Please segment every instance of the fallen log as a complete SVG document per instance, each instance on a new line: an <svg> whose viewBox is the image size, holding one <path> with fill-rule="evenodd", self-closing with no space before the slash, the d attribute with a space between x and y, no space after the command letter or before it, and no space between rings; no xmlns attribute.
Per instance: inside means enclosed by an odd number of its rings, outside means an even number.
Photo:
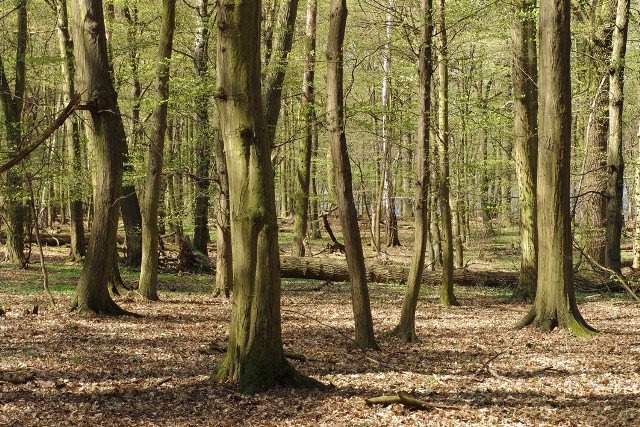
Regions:
<svg viewBox="0 0 640 427"><path fill-rule="evenodd" d="M349 274L346 261L337 259L302 257L281 257L281 277L293 279L313 279L337 282L345 282L349 280ZM454 270L454 284L464 286L480 286L502 288L513 288L517 283L519 273L515 271L489 270L476 270L468 268ZM367 281L371 283L393 283L404 284L407 280L409 269L398 265L378 264L366 264ZM580 289L599 289L603 287L617 290L619 287L609 282L597 283L587 278L576 275L575 280L576 287ZM424 271L421 284L430 285L437 285L441 283L442 275L440 271Z"/></svg>

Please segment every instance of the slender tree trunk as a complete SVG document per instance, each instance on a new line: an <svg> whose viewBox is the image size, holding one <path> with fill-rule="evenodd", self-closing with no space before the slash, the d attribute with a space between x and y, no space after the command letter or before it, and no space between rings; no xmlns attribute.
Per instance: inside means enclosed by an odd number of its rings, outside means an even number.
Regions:
<svg viewBox="0 0 640 427"><path fill-rule="evenodd" d="M210 240L208 225L209 207L209 180L211 160L212 141L209 123L209 102L210 94L207 82L208 65L209 25L210 12L208 0L196 0L196 30L194 46L194 70L197 81L196 107L195 116L197 164L196 169L196 189L194 219L194 232L193 247L202 254L207 255L208 251L207 245Z"/></svg>
<svg viewBox="0 0 640 427"><path fill-rule="evenodd" d="M352 295L352 301L355 323L355 340L358 345L364 348L378 348L374 337L373 326L362 246L357 214L353 197L351 168L348 152L344 127L343 92L343 45L347 14L346 0L332 0L330 4L330 20L326 54L327 60L327 118L338 205L345 245L346 256L350 271Z"/></svg>
<svg viewBox="0 0 640 427"><path fill-rule="evenodd" d="M278 236L273 175L271 160L271 147L268 139L261 96L260 71L260 2L235 2L231 0L220 0L217 11L218 40L217 59L217 88L214 94L218 108L229 175L231 235L234 252L233 272L234 280L233 305L227 352L214 377L222 380L229 379L237 381L239 390L244 393L253 393L269 389L277 385L295 386L319 384L297 373L285 358L282 345L280 315L280 278Z"/></svg>
<svg viewBox="0 0 640 427"><path fill-rule="evenodd" d="M421 40L418 65L419 73L418 95L419 109L416 174L415 197L414 245L412 259L407 282L407 287L403 301L400 321L392 333L409 342L417 342L415 327L415 316L425 262L425 251L427 246L428 222L429 156L429 128L431 124L430 110L431 104L430 92L432 72L432 45L431 41L433 32L432 11L432 0L421 0Z"/></svg>
<svg viewBox="0 0 640 427"><path fill-rule="evenodd" d="M84 235L81 173L82 169L79 125L75 117L71 117L69 122L65 122L63 133L68 160L67 171L69 175L68 194L68 203L70 226L70 258L74 261L79 261L85 256L85 240ZM56 26L58 37L60 56L62 61L61 70L64 82L63 91L63 103L67 104L75 93L75 60L73 54L73 43L69 32L67 0L57 0L55 4L57 21Z"/></svg>
<svg viewBox="0 0 640 427"><path fill-rule="evenodd" d="M449 167L449 156L448 89L448 60L445 15L445 0L439 0L438 15L438 26L439 40L438 63L439 83L438 125L439 135L438 139L439 181L439 191L442 237L443 278L440 299L444 306L458 305L453 290L453 240L451 211L449 201L450 184Z"/></svg>
<svg viewBox="0 0 640 427"><path fill-rule="evenodd" d="M96 167L100 172L94 174L95 183L94 196L94 219L87 253L76 291L76 296L73 306L82 312L89 311L101 314L126 314L111 298L108 291L108 283L114 268L119 201L122 180L123 150L125 139L124 128L116 99L116 95L109 73L102 0L75 0L73 9L74 25L74 50L78 68L80 88L86 107L90 114L91 126L86 127L95 152L94 156Z"/></svg>
<svg viewBox="0 0 640 427"><path fill-rule="evenodd" d="M27 0L18 0L16 4L18 16L17 27L17 37L15 67L15 81L13 91L9 86L9 79L6 74L1 54L0 55L0 101L3 111L3 117L10 158L19 150L22 143L22 116L26 83L26 58L28 33L27 28ZM6 209L6 223L7 227L6 252L5 259L24 268L27 262L24 252L24 222L26 215L23 199L23 179L21 171L15 168L7 171L3 197Z"/></svg>
<svg viewBox="0 0 640 427"><path fill-rule="evenodd" d="M232 248L231 241L231 231L229 205L229 185L223 138L219 135L215 141L216 170L218 179L219 190L218 197L218 201L217 222L216 227L217 233L216 246L216 279L215 294L220 296L223 292L228 299L233 288Z"/></svg>
<svg viewBox="0 0 640 427"><path fill-rule="evenodd" d="M146 166L147 172L142 210L142 260L138 292L145 298L154 301L158 300L157 287L159 252L158 254L159 236L158 215L162 178L163 158L165 135L167 127L167 115L169 95L170 62L171 58L175 23L175 12L176 0L163 0L162 11L162 18L156 70L156 89L157 103L152 112L152 133L148 151Z"/></svg>
<svg viewBox="0 0 640 427"><path fill-rule="evenodd" d="M635 183L634 204L635 204L635 226L634 233L633 256L632 267L635 269L640 269L640 148L636 156L635 175L634 179ZM640 142L640 125L639 123L636 139Z"/></svg>
<svg viewBox="0 0 640 427"><path fill-rule="evenodd" d="M609 84L610 88L609 97L609 141L607 151L607 169L609 174L607 182L607 217L605 265L615 271L620 271L621 263L620 245L623 223L622 205L624 180L624 166L622 136L623 89L628 25L628 20L630 5L630 0L618 0L617 5L616 17L612 41L612 51L610 65Z"/></svg>
<svg viewBox="0 0 640 427"><path fill-rule="evenodd" d="M515 5L514 18L512 25L514 105L514 126L516 171L519 196L521 241L521 264L519 280L513 295L518 299L529 299L535 296L537 281L537 236L536 213L536 186L537 152L538 141L537 136L538 95L537 86L537 61L535 37L536 25L533 12L536 6L536 0L521 0Z"/></svg>
<svg viewBox="0 0 640 427"><path fill-rule="evenodd" d="M570 161L572 120L571 107L570 50L571 45L570 30L570 0L542 0L540 8L540 99L538 169L537 193L538 233L538 285L535 299L531 311L519 322L518 327L531 325L546 331L559 327L569 328L575 335L587 335L595 332L583 319L576 305L574 286L570 205Z"/></svg>
<svg viewBox="0 0 640 427"><path fill-rule="evenodd" d="M305 61L303 77L301 108L305 130L303 143L298 157L297 180L297 187L295 196L294 215L294 231L293 256L305 256L304 238L306 239L309 207L309 191L311 175L311 162L313 147L313 131L315 114L314 85L316 37L317 0L307 0L307 11L305 41Z"/></svg>

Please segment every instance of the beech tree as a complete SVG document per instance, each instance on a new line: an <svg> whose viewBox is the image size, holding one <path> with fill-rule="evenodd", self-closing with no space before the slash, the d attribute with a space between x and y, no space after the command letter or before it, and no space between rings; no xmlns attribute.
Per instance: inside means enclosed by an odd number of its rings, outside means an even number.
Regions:
<svg viewBox="0 0 640 427"><path fill-rule="evenodd" d="M10 86L11 79L6 73L3 59L0 53L0 104L2 108L6 137L10 154L18 151L22 142L23 131L22 118L26 85L26 59L28 34L27 29L27 0L17 0L15 10L17 14L17 30L14 85L13 90ZM26 260L24 252L24 225L26 210L23 205L22 194L22 179L20 170L15 168L7 172L6 180L3 186L3 200L7 214L6 219L7 230L5 259L22 267L26 267Z"/></svg>
<svg viewBox="0 0 640 427"><path fill-rule="evenodd" d="M273 175L271 163L271 150L265 122L260 76L260 2L235 2L231 0L223 0L218 3L217 16L218 37L217 44L217 88L214 94L219 113L229 178L231 231L233 250L233 306L227 353L214 374L214 378L237 380L239 390L244 393L259 392L278 385L295 386L315 386L319 383L298 373L285 358L282 345L280 309L280 278L278 236Z"/></svg>
<svg viewBox="0 0 640 427"><path fill-rule="evenodd" d="M535 35L536 31L535 9L536 1L522 0L517 3L514 9L514 18L512 26L513 60L512 77L514 89L514 128L516 171L519 197L521 240L520 238L521 255L520 277L514 293L515 297L519 299L531 298L535 295L537 266L536 184L537 150L538 141L537 132L538 97L537 84L537 59Z"/></svg>
<svg viewBox="0 0 640 427"><path fill-rule="evenodd" d="M147 172L142 210L142 257L139 286L139 293L144 297L151 300L157 300L158 250L159 242L158 213L162 175L164 143L167 126L167 114L169 98L169 82L170 68L175 22L175 8L176 0L163 0L162 19L161 25L156 76L157 105L153 108L152 119L153 131L148 151L147 164Z"/></svg>
<svg viewBox="0 0 640 427"><path fill-rule="evenodd" d="M110 297L108 287L114 269L119 203L123 170L123 145L125 141L125 132L109 70L102 0L74 0L72 11L74 35L74 50L77 66L79 90L83 95L84 108L88 111L91 125L86 127L88 137L95 161L93 174L95 185L93 194L94 202L94 216L88 248L72 306L82 312L88 311L100 314L127 314Z"/></svg>
<svg viewBox="0 0 640 427"><path fill-rule="evenodd" d="M377 348L373 327L360 230L353 196L351 167L347 147L344 123L343 68L343 46L347 15L346 0L332 0L330 6L330 20L326 54L327 60L327 120L338 207L343 232L346 258L349 267L355 325L355 342L363 348Z"/></svg>
<svg viewBox="0 0 640 427"><path fill-rule="evenodd" d="M577 335L588 335L596 332L583 319L577 307L574 288L570 202L571 101L570 58L570 0L542 0L540 7L539 29L540 51L540 102L537 198L539 248L537 273L538 283L535 300L529 313L518 323L518 327L531 325L546 331L559 327L567 328Z"/></svg>
<svg viewBox="0 0 640 427"><path fill-rule="evenodd" d="M428 195L429 185L429 129L431 125L431 118L430 114L431 102L430 94L432 73L432 48L431 44L433 31L432 10L432 0L421 0L421 34L418 64L419 75L418 96L419 118L417 140L417 153L415 191L414 245L411 265L407 281L407 287L403 301L400 321L392 333L409 342L417 342L417 336L415 330L415 316L424 268L429 224L427 212L429 201Z"/></svg>

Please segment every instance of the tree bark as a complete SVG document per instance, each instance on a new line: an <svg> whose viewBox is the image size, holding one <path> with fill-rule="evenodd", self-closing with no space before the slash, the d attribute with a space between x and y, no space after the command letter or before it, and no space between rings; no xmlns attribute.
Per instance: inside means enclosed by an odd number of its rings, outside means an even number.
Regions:
<svg viewBox="0 0 640 427"><path fill-rule="evenodd" d="M623 89L625 65L624 65L626 49L630 0L618 0L617 5L616 18L612 38L612 48L609 77L609 138L607 150L607 168L609 176L607 182L607 210L605 266L617 272L621 270L621 261L620 246L623 223L623 206L624 166L622 136Z"/></svg>
<svg viewBox="0 0 640 427"><path fill-rule="evenodd" d="M393 331L394 334L409 342L416 342L418 338L415 331L415 315L423 276L429 223L427 214L429 201L428 195L429 185L429 154L430 150L429 131L431 124L430 110L431 106L431 99L430 92L432 73L432 35L433 31L432 12L432 0L421 0L421 40L418 63L419 76L418 91L419 118L418 125L415 197L414 244L411 265L408 275L407 286L402 305L400 321Z"/></svg>
<svg viewBox="0 0 640 427"><path fill-rule="evenodd" d="M536 194L537 148L538 145L537 130L538 101L537 80L537 59L535 38L536 24L534 15L537 0L520 0L515 7L511 32L513 47L513 63L512 76L514 88L514 125L516 172L519 195L521 243L521 258L520 277L513 297L521 300L534 298L537 284L537 251Z"/></svg>
<svg viewBox="0 0 640 427"><path fill-rule="evenodd" d="M570 57L571 38L570 33L570 0L542 0L540 8L540 108L538 166L537 199L539 248L538 257L538 284L535 301L529 313L519 322L518 327L531 325L546 331L559 327L569 328L575 335L588 335L595 332L584 320L580 314L575 300L570 207L570 162L572 119L571 110Z"/></svg>
<svg viewBox="0 0 640 427"><path fill-rule="evenodd" d="M273 171L271 161L271 148L267 134L261 95L260 72L260 2L236 2L232 0L220 0L217 10L218 44L217 51L217 88L214 94L219 113L229 177L231 229L231 237L234 254L233 271L234 281L233 306L227 353L214 375L219 380L229 379L237 381L239 390L245 394L267 390L277 385L296 386L319 384L315 381L298 374L285 358L282 345L280 307L280 278L278 238Z"/></svg>
<svg viewBox="0 0 640 427"><path fill-rule="evenodd" d="M72 10L74 21L75 56L78 65L79 87L90 115L91 125L86 128L93 146L96 169L94 176L95 183L94 196L94 218L86 257L77 287L73 307L82 312L87 311L103 314L126 314L111 298L108 291L108 284L114 267L117 231L119 201L122 181L123 151L125 140L124 128L109 71L102 0L75 0Z"/></svg>
<svg viewBox="0 0 640 427"><path fill-rule="evenodd" d="M159 253L158 252L159 238L158 215L162 174L164 145L167 126L167 115L169 95L170 62L171 58L175 23L175 12L176 0L163 0L162 9L162 17L156 71L156 89L157 103L153 110L151 119L152 133L148 151L146 166L147 172L142 210L142 258L138 292L145 298L154 301L158 300L157 287Z"/></svg>
<svg viewBox="0 0 640 427"><path fill-rule="evenodd" d="M344 126L343 93L343 46L347 15L346 0L332 0L330 4L330 20L326 54L327 60L327 119L334 173L334 178L339 212L345 244L346 256L349 267L352 292L352 302L355 324L355 340L358 345L364 348L378 348L374 335L361 238L353 196L351 167L349 159Z"/></svg>
<svg viewBox="0 0 640 427"><path fill-rule="evenodd" d="M301 110L304 122L304 140L298 156L297 181L297 188L295 193L293 251L293 256L305 256L304 240L307 234L309 211L309 196L311 173L311 160L313 148L313 131L315 116L315 95L314 86L315 66L316 32L317 0L307 0L307 11L305 41L305 60L302 89Z"/></svg>
<svg viewBox="0 0 640 427"><path fill-rule="evenodd" d="M196 30L194 46L194 71L197 82L196 108L195 115L197 164L196 190L194 220L194 230L193 247L204 255L208 254L207 244L210 240L208 225L209 207L209 194L212 139L209 124L209 102L210 94L207 82L208 64L208 48L210 36L209 29L210 10L208 10L209 0L196 0Z"/></svg>
<svg viewBox="0 0 640 427"><path fill-rule="evenodd" d="M26 57L28 33L27 28L27 0L18 0L16 3L18 16L17 23L17 37L15 67L15 81L13 91L9 85L9 80L5 72L4 64L0 55L0 103L2 107L7 142L10 153L9 157L15 156L22 143L22 116L26 83ZM23 180L20 170L8 170L3 188L3 196L6 212L7 235L5 259L24 268L27 262L24 252L24 222L26 215L23 200Z"/></svg>
<svg viewBox="0 0 640 427"><path fill-rule="evenodd" d="M229 187L227 167L225 157L224 142L222 137L218 136L215 141L216 173L217 171L219 189L218 198L218 205L216 231L217 231L216 248L216 277L215 294L219 295L223 293L228 298L233 288L232 250L231 239L231 231L229 205Z"/></svg>
<svg viewBox="0 0 640 427"><path fill-rule="evenodd" d="M448 53L445 16L445 0L440 0L438 10L438 30L439 36L438 69L439 78L438 131L439 188L438 192L440 201L440 221L442 229L442 243L443 277L441 291L441 303L446 306L457 305L453 289L453 239L451 210L449 202L450 183L449 168L449 138L448 87L449 83L448 72Z"/></svg>

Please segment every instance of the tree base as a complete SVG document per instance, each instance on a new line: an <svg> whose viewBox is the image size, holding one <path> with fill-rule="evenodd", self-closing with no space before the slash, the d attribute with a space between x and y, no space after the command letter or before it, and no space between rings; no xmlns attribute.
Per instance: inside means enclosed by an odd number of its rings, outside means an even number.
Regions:
<svg viewBox="0 0 640 427"><path fill-rule="evenodd" d="M98 306L92 306L85 304L80 304L76 296L69 308L69 311L74 311L82 315L114 316L129 316L139 318L143 316L126 310L117 305L110 297L105 303Z"/></svg>
<svg viewBox="0 0 640 427"><path fill-rule="evenodd" d="M393 329L390 333L391 336L394 336L408 343L413 343L415 344L420 342L420 341L415 331L415 326L410 326L404 325L401 323Z"/></svg>
<svg viewBox="0 0 640 427"><path fill-rule="evenodd" d="M539 314L535 306L513 327L516 329L522 329L529 326L540 330L544 332L549 332L558 327L566 329L573 335L577 337L589 337L598 334L597 330L588 325L579 313L569 309L563 314L558 313L553 317L546 316Z"/></svg>
<svg viewBox="0 0 640 427"><path fill-rule="evenodd" d="M298 372L284 359L281 367L272 373L262 371L258 372L251 370L254 374L248 373L245 369L241 377L236 379L235 372L238 367L231 363L228 353L211 377L212 380L217 381L235 380L237 383L238 391L243 394L253 394L266 391L277 386L293 388L308 388L323 389L328 386L321 382Z"/></svg>

